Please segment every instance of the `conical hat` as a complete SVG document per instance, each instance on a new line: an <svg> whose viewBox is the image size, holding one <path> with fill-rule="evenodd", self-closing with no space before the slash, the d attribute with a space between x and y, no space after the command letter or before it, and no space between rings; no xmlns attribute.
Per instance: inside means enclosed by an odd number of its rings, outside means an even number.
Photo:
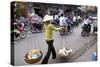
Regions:
<svg viewBox="0 0 100 67"><path fill-rule="evenodd" d="M43 22L50 21L48 20L53 20L53 16L47 15L45 15L44 19L43 17Z"/></svg>

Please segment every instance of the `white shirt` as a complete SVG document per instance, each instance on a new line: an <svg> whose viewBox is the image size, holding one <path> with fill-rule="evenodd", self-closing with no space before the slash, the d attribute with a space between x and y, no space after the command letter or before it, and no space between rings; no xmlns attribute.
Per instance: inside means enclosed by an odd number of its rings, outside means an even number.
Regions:
<svg viewBox="0 0 100 67"><path fill-rule="evenodd" d="M87 24L91 22L89 19L85 19L87 20L84 20L84 24Z"/></svg>
<svg viewBox="0 0 100 67"><path fill-rule="evenodd" d="M97 20L94 20L93 25L95 27L97 27Z"/></svg>
<svg viewBox="0 0 100 67"><path fill-rule="evenodd" d="M80 15L79 17L78 15L77 19L81 19Z"/></svg>
<svg viewBox="0 0 100 67"><path fill-rule="evenodd" d="M74 21L76 21L76 17L74 15L73 20Z"/></svg>
<svg viewBox="0 0 100 67"><path fill-rule="evenodd" d="M54 19L57 20L55 19L59 19L58 15L55 15Z"/></svg>
<svg viewBox="0 0 100 67"><path fill-rule="evenodd" d="M66 26L67 24L65 18L66 17L60 17L60 26Z"/></svg>

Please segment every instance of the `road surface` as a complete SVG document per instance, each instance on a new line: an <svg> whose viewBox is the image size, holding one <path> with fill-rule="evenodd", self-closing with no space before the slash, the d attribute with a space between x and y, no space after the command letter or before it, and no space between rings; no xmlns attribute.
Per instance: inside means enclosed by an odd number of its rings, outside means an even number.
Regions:
<svg viewBox="0 0 100 67"><path fill-rule="evenodd" d="M59 32L54 32L54 46L56 50L57 53L57 50L64 47L70 48L74 51L72 52L73 56L71 57L69 58L71 59L61 59L58 57L55 59L53 60L51 57L53 56L50 56L50 58L48 62L48 64L57 63L61 63L65 62L63 63L74 62L79 62L90 61L92 60L91 56L94 51L97 51L97 41L95 41L95 36L89 35L91 36L86 37L82 37L80 33L81 31L81 25L78 25L80 26L74 28L73 33L67 34L69 35L61 36L60 37ZM34 64L41 64L42 60L44 57L46 53L47 49L47 44L45 42L44 37L44 33L36 33L28 35L28 37L27 38L16 41L18 43L14 44L15 54L15 58L14 56L15 60L15 64L16 66L23 65L30 65L24 61L24 57L26 53L27 52L32 49L41 49L43 53L43 57L42 57L41 61L40 61L37 63ZM91 44L94 44L90 47L88 47L88 44L92 42L90 41L94 42Z"/></svg>

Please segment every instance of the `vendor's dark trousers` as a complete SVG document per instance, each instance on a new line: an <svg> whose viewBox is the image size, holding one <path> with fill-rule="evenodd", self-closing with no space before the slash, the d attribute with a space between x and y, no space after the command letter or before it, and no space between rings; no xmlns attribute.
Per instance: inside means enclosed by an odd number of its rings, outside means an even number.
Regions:
<svg viewBox="0 0 100 67"><path fill-rule="evenodd" d="M56 58L56 54L55 49L53 45L53 40L49 40L51 41L46 41L46 42L48 45L48 50L46 55L43 60L41 64L47 64L51 53L52 53L52 59L55 59Z"/></svg>

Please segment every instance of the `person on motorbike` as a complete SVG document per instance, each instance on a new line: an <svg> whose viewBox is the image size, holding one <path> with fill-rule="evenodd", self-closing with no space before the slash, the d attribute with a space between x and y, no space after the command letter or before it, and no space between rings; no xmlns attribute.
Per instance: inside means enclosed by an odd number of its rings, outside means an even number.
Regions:
<svg viewBox="0 0 100 67"><path fill-rule="evenodd" d="M91 21L87 16L86 19L84 21L84 25L82 27L83 30L81 31L87 34L86 35L90 34L88 33L91 32Z"/></svg>
<svg viewBox="0 0 100 67"><path fill-rule="evenodd" d="M14 30L13 30L15 37L17 37L18 38L20 34L20 31L21 33L24 29L24 24L19 22L17 19L13 24L14 26Z"/></svg>
<svg viewBox="0 0 100 67"><path fill-rule="evenodd" d="M64 27L66 29L64 31L60 31L60 33L61 35L66 33L67 32L67 28L68 24L67 23L64 15L62 13L60 19L59 17L60 23L60 27Z"/></svg>

